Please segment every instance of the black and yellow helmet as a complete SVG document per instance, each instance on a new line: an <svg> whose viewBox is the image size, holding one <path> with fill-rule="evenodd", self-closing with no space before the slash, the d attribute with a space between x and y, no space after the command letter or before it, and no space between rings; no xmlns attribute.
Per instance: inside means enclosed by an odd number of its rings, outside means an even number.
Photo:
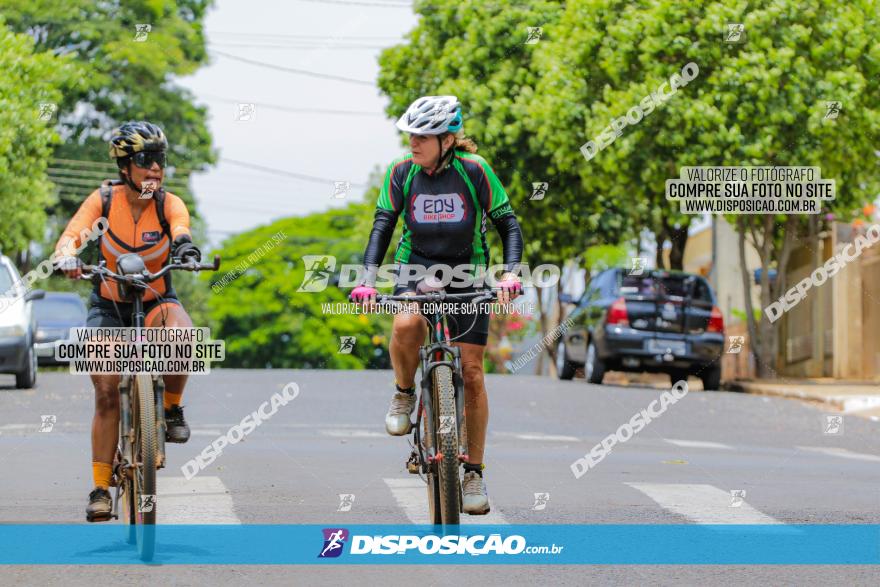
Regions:
<svg viewBox="0 0 880 587"><path fill-rule="evenodd" d="M147 121L130 121L123 124L114 132L110 142L109 154L111 158L120 158L129 156L142 151L165 151L168 147L168 142L161 128Z"/></svg>

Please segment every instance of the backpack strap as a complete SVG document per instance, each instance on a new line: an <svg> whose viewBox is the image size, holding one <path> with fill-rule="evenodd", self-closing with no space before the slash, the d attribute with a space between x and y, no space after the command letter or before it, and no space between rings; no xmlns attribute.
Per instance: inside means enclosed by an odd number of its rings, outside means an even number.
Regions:
<svg viewBox="0 0 880 587"><path fill-rule="evenodd" d="M106 179L101 183L100 190L100 194L102 202L102 217L108 218L112 197L112 192L113 186L123 183L119 180Z"/></svg>
<svg viewBox="0 0 880 587"><path fill-rule="evenodd" d="M161 188L155 192L154 191L153 198L156 208L157 217L161 227L163 234L167 235L170 241L172 240L171 236L170 225L167 220L165 214L165 198L166 194L164 188Z"/></svg>

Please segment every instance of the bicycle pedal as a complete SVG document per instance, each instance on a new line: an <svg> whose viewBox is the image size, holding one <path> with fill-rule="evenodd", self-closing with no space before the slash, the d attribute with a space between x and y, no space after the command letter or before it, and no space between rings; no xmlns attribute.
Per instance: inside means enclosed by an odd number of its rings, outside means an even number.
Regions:
<svg viewBox="0 0 880 587"><path fill-rule="evenodd" d="M419 474L420 469L417 452L413 451L410 456L406 463L407 471L411 474Z"/></svg>

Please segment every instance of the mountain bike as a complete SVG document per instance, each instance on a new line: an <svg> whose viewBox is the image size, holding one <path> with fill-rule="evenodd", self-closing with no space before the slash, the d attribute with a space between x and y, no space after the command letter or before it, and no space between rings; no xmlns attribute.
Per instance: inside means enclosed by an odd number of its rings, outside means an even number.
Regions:
<svg viewBox="0 0 880 587"><path fill-rule="evenodd" d="M122 518L126 525L125 534L128 543L136 544L141 560L151 561L155 552L155 528L157 513L156 470L165 467L165 453L164 382L161 375L141 373L122 375L119 385L120 401L119 440L113 466L113 481L116 491L111 518L119 519L121 502ZM121 299L132 302L132 329L142 329L145 325L143 297L150 283L162 278L172 270L198 271L219 269L221 259L216 255L212 264L202 264L193 262L170 263L154 274L147 271L141 256L131 253L117 257L118 274L106 268L106 262L102 260L98 266L84 265L82 278L96 282L108 279L117 282Z"/></svg>
<svg viewBox="0 0 880 587"><path fill-rule="evenodd" d="M460 465L468 461L467 436L464 406L464 387L460 351L449 338L446 313L422 313L429 326L426 344L420 347L420 389L416 421L413 426L412 451L406 465L409 473L420 475L427 485L430 524L459 525L462 503L460 476ZM496 291L483 290L464 293L429 292L418 295L379 295L376 299L379 304L386 302L419 303L467 302L476 303L494 301L497 296Z"/></svg>

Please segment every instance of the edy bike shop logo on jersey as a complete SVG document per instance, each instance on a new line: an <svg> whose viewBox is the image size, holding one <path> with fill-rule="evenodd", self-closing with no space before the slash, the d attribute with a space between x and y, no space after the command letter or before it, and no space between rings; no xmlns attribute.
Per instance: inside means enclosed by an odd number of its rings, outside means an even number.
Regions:
<svg viewBox="0 0 880 587"><path fill-rule="evenodd" d="M414 197L412 209L413 217L419 223L454 222L461 222L465 216L465 205L463 195L456 193L449 193L445 194L419 194Z"/></svg>

